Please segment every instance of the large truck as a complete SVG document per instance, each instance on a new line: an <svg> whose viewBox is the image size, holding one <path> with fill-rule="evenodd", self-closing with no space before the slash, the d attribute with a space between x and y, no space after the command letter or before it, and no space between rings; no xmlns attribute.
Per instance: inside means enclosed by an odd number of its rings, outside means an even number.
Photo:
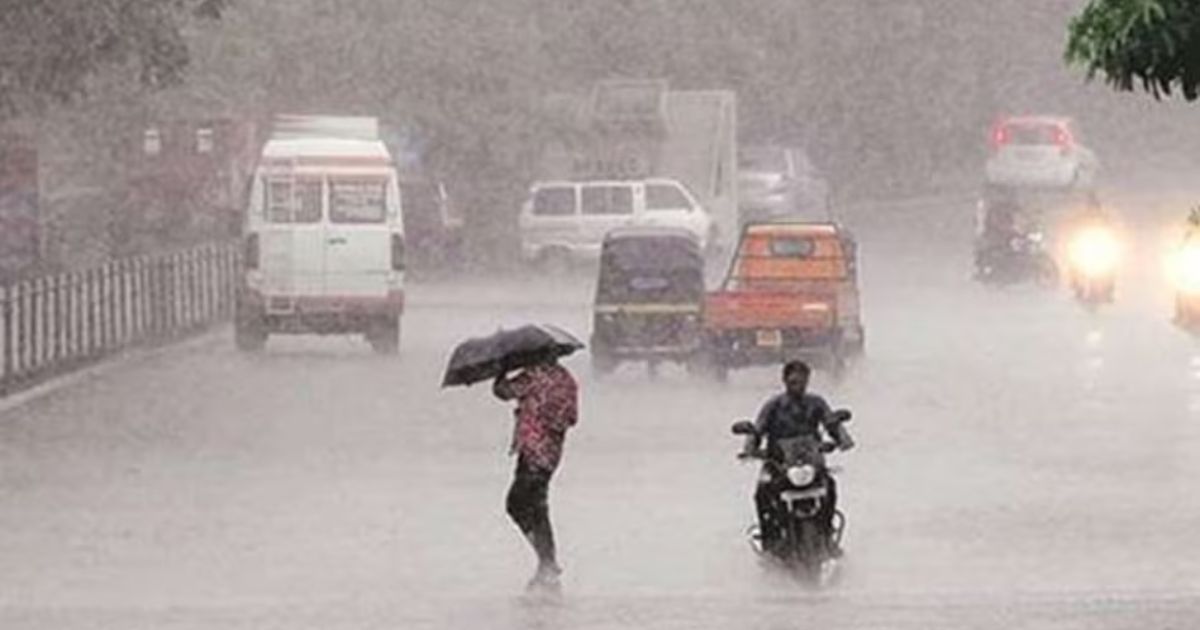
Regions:
<svg viewBox="0 0 1200 630"><path fill-rule="evenodd" d="M737 236L737 125L735 92L725 90L673 90L664 79L618 79L597 82L588 94L555 94L546 101L550 122L536 169L537 181L566 181L632 179L672 179L684 185L713 220L715 241L724 243Z"/></svg>

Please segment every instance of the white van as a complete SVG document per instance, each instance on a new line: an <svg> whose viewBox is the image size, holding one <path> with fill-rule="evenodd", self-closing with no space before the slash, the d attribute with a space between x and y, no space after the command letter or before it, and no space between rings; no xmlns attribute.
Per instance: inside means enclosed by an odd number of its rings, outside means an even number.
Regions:
<svg viewBox="0 0 1200 630"><path fill-rule="evenodd" d="M404 235L397 173L387 148L378 138L377 124L372 118L291 117L277 119L272 135L263 148L250 190L245 223L244 277L238 292L235 326L237 347L246 350L260 350L270 333L363 334L378 353L393 353L399 349L400 319L404 305Z"/></svg>
<svg viewBox="0 0 1200 630"><path fill-rule="evenodd" d="M519 226L523 259L559 265L575 259L598 257L605 235L614 228L633 225L644 226L664 226L682 228L696 236L703 249L713 244L715 229L713 220L688 189L677 180L664 178L627 180L545 181L535 183L520 215Z"/></svg>

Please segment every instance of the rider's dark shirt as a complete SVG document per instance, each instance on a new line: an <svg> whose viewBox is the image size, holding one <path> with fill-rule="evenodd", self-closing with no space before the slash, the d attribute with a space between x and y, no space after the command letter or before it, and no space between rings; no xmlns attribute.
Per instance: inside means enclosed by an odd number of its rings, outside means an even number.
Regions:
<svg viewBox="0 0 1200 630"><path fill-rule="evenodd" d="M798 399L785 392L772 397L765 403L759 413L755 424L759 436L766 438L767 455L774 458L777 454L773 452L776 440L805 436L819 440L822 426L828 430L832 414L831 409L826 401L820 396L808 393Z"/></svg>

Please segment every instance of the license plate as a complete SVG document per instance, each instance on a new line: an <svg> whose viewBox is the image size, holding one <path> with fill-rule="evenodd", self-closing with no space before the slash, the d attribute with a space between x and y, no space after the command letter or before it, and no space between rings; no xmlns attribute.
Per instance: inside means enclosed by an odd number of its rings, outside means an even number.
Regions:
<svg viewBox="0 0 1200 630"><path fill-rule="evenodd" d="M756 345L764 347L780 347L782 344L782 336L780 330L758 330L756 336Z"/></svg>

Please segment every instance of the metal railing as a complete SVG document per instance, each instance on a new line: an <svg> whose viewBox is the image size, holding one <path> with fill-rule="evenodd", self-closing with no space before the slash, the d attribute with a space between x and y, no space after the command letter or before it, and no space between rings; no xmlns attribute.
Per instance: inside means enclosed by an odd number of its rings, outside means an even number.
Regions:
<svg viewBox="0 0 1200 630"><path fill-rule="evenodd" d="M228 319L233 313L238 263L238 247L223 242L171 253L117 260L92 268L26 279L0 285L0 396L25 388L133 346L168 341Z"/></svg>

